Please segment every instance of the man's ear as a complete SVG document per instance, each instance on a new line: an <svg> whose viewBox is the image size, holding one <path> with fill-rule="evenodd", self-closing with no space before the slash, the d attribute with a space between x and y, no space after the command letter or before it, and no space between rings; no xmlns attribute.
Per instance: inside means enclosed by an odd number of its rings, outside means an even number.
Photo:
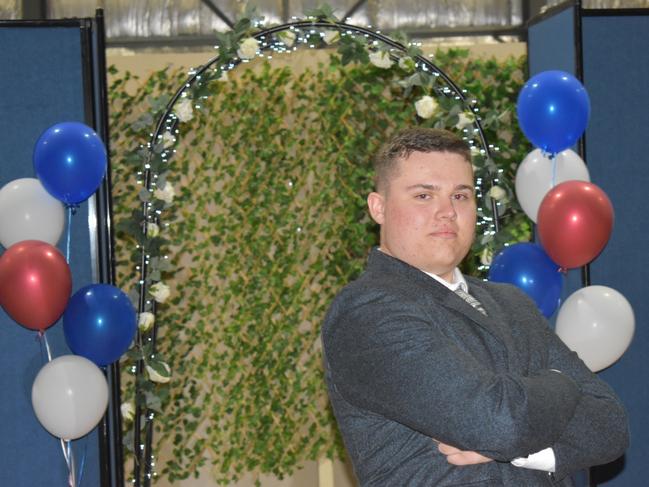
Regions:
<svg viewBox="0 0 649 487"><path fill-rule="evenodd" d="M371 216L374 221L380 225L384 224L384 215L385 209L384 198L379 192L373 192L368 195L367 202L369 211Z"/></svg>

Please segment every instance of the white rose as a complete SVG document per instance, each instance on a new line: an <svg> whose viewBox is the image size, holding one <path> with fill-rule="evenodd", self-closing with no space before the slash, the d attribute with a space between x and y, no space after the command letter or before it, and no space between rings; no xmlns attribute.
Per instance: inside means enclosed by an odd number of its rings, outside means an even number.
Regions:
<svg viewBox="0 0 649 487"><path fill-rule="evenodd" d="M457 124L456 125L457 128L461 128L465 127L465 126L473 123L475 119L475 115L471 113L468 113L464 112L459 114L459 120Z"/></svg>
<svg viewBox="0 0 649 487"><path fill-rule="evenodd" d="M184 98L176 104L174 111L177 117L181 122L185 122L190 121L193 117L193 106L192 101L188 98Z"/></svg>
<svg viewBox="0 0 649 487"><path fill-rule="evenodd" d="M278 34L279 39L289 48L293 46L295 42L296 36L295 32L291 30L286 30L288 31L283 31Z"/></svg>
<svg viewBox="0 0 649 487"><path fill-rule="evenodd" d="M147 225L147 229L146 233L147 237L153 238L159 235L160 231L160 230L159 226L155 223L148 223Z"/></svg>
<svg viewBox="0 0 649 487"><path fill-rule="evenodd" d="M327 45L330 45L336 42L340 39L340 34L338 30L332 29L327 29L321 34L324 41Z"/></svg>
<svg viewBox="0 0 649 487"><path fill-rule="evenodd" d="M476 156L481 155L481 148L473 145L470 147L471 155L472 156Z"/></svg>
<svg viewBox="0 0 649 487"><path fill-rule="evenodd" d="M369 54L369 59L372 64L378 67L383 69L387 69L392 66L393 62L390 58L389 54L385 51L376 51Z"/></svg>
<svg viewBox="0 0 649 487"><path fill-rule="evenodd" d="M431 117L438 108L438 104L435 99L430 96L426 95L419 99L415 104L416 111L418 116L422 118L427 119Z"/></svg>
<svg viewBox="0 0 649 487"><path fill-rule="evenodd" d="M146 365L146 370L148 374L149 378L152 382L161 383L167 383L170 381L171 373L170 367L165 362L161 362L162 365L166 372L164 375L157 372L154 368L149 365Z"/></svg>
<svg viewBox="0 0 649 487"><path fill-rule="evenodd" d="M122 417L125 422L129 422L133 420L135 413L135 407L133 403L131 402L123 402L120 407L121 415Z"/></svg>
<svg viewBox="0 0 649 487"><path fill-rule="evenodd" d="M138 327L141 332L145 332L149 330L153 325L155 321L155 315L150 312L143 312L139 314L138 323Z"/></svg>
<svg viewBox="0 0 649 487"><path fill-rule="evenodd" d="M493 253L489 248L485 248L482 252L480 258L481 263L486 266L487 266L491 265L493 258Z"/></svg>
<svg viewBox="0 0 649 487"><path fill-rule="evenodd" d="M168 182L165 182L165 186L161 188L156 188L153 194L155 198L156 198L170 204L173 200L175 196L175 190L172 184Z"/></svg>
<svg viewBox="0 0 649 487"><path fill-rule="evenodd" d="M242 59L250 59L254 58L257 54L258 48L258 42L255 38L249 37L242 41L237 52L238 57Z"/></svg>
<svg viewBox="0 0 649 487"><path fill-rule="evenodd" d="M165 148L170 146L174 144L176 139L175 138L170 132L166 132L162 135L161 139L162 143Z"/></svg>
<svg viewBox="0 0 649 487"><path fill-rule="evenodd" d="M170 294L170 288L165 283L159 282L153 285L149 288L149 292L154 298L156 302L163 303L166 301Z"/></svg>
<svg viewBox="0 0 649 487"><path fill-rule="evenodd" d="M408 56L399 59L399 61L398 66L403 70L407 72L411 72L415 70L416 66L414 59Z"/></svg>
<svg viewBox="0 0 649 487"><path fill-rule="evenodd" d="M506 192L502 187L495 185L497 186L494 186L489 190L488 195L493 199L497 201L501 200L506 197Z"/></svg>

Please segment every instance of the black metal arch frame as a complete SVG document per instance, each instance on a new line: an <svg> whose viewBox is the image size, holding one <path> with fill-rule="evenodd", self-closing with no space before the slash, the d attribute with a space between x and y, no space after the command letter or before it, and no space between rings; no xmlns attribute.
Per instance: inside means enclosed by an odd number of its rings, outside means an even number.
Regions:
<svg viewBox="0 0 649 487"><path fill-rule="evenodd" d="M228 65L224 71L229 71L241 63L241 59L223 62L221 56L217 55L199 68L191 72L189 77L175 93L167 105L165 110L158 120L154 131L147 146L148 154L143 173L143 185L147 190L151 190L154 177L151 173L149 164L153 156L154 150L164 132L175 133L178 125L178 118L172 115L174 106L184 93L198 83L208 70ZM337 29L341 34L360 35L388 46L392 51L407 52L407 47L378 32L365 28L344 23L318 20L305 20L291 22L261 30L252 36L260 43L260 49L262 53L278 45L271 42L273 36L284 31L297 31L310 30L310 34L316 33L315 29ZM134 486L139 487L143 485L150 486L153 470L151 462L153 433L152 420L149 416L150 411L143 410L137 405L134 417ZM442 79L446 85L441 89L435 89L442 95L460 100L472 113L478 110L468 102L465 92L457 86L449 76L431 61L420 55L414 58L418 70L428 72ZM145 311L147 269L149 257L143 249L140 260L140 280L139 312ZM487 142L479 116L475 116L474 127L486 158L491 158L491 147ZM496 202L491 198L491 212L493 217L490 227L496 233L499 229ZM144 233L151 216L149 204L145 201L142 205L142 213L145 224ZM146 425L144 449L141 449L141 418L147 417ZM157 326L155 323L149 340L154 354L157 334ZM136 367L136 374L142 374L144 370L144 361L139 361ZM152 301L152 313L156 312L156 302ZM138 331L137 339L141 344L142 337ZM391 57L394 61L397 57L391 53ZM167 156L173 152L167 150Z"/></svg>

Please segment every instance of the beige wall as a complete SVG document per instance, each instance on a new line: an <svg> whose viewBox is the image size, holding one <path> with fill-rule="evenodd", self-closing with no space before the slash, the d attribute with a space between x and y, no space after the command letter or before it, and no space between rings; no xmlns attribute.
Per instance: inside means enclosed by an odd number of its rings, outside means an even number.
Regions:
<svg viewBox="0 0 649 487"><path fill-rule="evenodd" d="M139 52L123 49L109 49L107 53L107 63L115 65L120 71L129 71L144 78L153 72L161 69L168 65L178 68L190 68L199 66L207 62L215 56L215 51L191 52ZM488 44L475 44L469 45L453 44L453 47L459 47L468 48L473 56L483 58L495 57L500 60L512 55L517 56L524 55L526 51L525 43L490 43ZM277 55L274 60L280 64L306 65L310 63L314 64L326 57L326 51L315 51L316 55L314 56L314 51L302 50L292 54ZM440 47L445 47L444 44L431 44L421 46L425 54L431 53Z"/></svg>

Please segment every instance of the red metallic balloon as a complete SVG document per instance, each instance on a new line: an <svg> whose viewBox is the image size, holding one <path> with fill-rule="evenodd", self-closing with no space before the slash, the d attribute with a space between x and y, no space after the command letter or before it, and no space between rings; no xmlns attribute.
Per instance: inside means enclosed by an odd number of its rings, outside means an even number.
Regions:
<svg viewBox="0 0 649 487"><path fill-rule="evenodd" d="M71 271L65 258L57 248L45 242L33 240L25 240L12 245L0 258L0 305L15 321L28 328L35 330L43 330L54 324L65 311L71 292L72 284Z"/></svg>
<svg viewBox="0 0 649 487"><path fill-rule="evenodd" d="M538 231L541 245L553 261L565 269L580 267L592 261L605 247L611 235L614 219L614 212L611 202L603 190L592 183L581 181L567 181L556 186L546 194L539 207L538 220Z"/></svg>

